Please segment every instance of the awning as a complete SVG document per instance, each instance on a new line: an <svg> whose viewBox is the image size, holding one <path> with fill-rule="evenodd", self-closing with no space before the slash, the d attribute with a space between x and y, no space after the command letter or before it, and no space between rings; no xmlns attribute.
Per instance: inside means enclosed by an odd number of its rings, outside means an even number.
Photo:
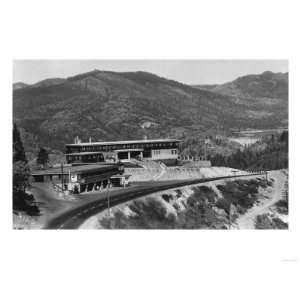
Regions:
<svg viewBox="0 0 300 300"><path fill-rule="evenodd" d="M114 150L114 152L140 152L144 150L142 149L116 149L118 150Z"/></svg>
<svg viewBox="0 0 300 300"><path fill-rule="evenodd" d="M112 179L117 178L123 178L127 179L131 176L133 175L130 174L125 174L121 175L114 175L111 177Z"/></svg>
<svg viewBox="0 0 300 300"><path fill-rule="evenodd" d="M66 153L67 156L79 156L90 155L101 154L104 152L79 152L77 153Z"/></svg>

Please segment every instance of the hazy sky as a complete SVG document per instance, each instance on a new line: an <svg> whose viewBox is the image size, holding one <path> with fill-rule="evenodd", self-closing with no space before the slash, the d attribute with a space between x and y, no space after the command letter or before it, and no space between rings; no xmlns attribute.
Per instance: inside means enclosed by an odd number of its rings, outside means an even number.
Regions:
<svg viewBox="0 0 300 300"><path fill-rule="evenodd" d="M97 69L101 70L120 71L145 71L153 73L166 78L189 84L207 84L222 83L234 80L238 77L249 74L258 74L268 70L275 72L288 72L288 60L15 60L13 64L13 81L17 82L21 81L30 84L34 83L47 78L59 77L63 78Z"/></svg>

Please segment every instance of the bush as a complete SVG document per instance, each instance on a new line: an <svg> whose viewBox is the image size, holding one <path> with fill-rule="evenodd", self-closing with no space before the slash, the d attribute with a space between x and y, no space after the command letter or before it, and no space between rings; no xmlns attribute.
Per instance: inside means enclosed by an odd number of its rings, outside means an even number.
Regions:
<svg viewBox="0 0 300 300"><path fill-rule="evenodd" d="M282 200L278 201L275 205L279 213L284 214L288 214L288 201L286 200Z"/></svg>
<svg viewBox="0 0 300 300"><path fill-rule="evenodd" d="M13 196L13 210L19 211L23 211L32 216L36 216L40 214L40 210L35 201L33 195L30 195L22 191L14 191Z"/></svg>
<svg viewBox="0 0 300 300"><path fill-rule="evenodd" d="M255 223L255 228L258 229L273 229L272 222L266 213L262 215L258 215L256 218Z"/></svg>
<svg viewBox="0 0 300 300"><path fill-rule="evenodd" d="M162 199L169 203L171 199L172 201L173 197L171 194L162 194Z"/></svg>
<svg viewBox="0 0 300 300"><path fill-rule="evenodd" d="M242 208L247 209L251 208L257 200L258 187L263 184L258 181L253 179L248 181L246 180L238 180L226 183L226 185L217 185L218 189L222 192L224 198L217 201L217 207L224 209L228 214L229 207L229 203L231 203L238 207L239 206Z"/></svg>
<svg viewBox="0 0 300 300"><path fill-rule="evenodd" d="M274 226L274 228L279 229L288 229L288 224L282 221L281 219L277 218L273 218L273 221L272 219Z"/></svg>
<svg viewBox="0 0 300 300"><path fill-rule="evenodd" d="M256 217L255 228L258 229L288 229L288 224L287 224L280 219L276 217L274 218L271 217L267 214L262 214L264 215L259 215Z"/></svg>

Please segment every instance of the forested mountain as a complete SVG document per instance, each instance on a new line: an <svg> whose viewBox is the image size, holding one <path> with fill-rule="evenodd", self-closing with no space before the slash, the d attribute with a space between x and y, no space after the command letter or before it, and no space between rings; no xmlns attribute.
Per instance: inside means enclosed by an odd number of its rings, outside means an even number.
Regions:
<svg viewBox="0 0 300 300"><path fill-rule="evenodd" d="M235 129L256 128L262 129L286 126L288 117L287 106L287 90L288 82L285 80L285 89L282 87L282 94L275 88L273 98L266 98L264 102L260 93L255 99L253 91L247 93L253 98L250 99L213 90L201 89L163 78L144 72L121 73L96 70L65 79L53 79L44 81L37 84L14 90L13 95L13 116L21 131L26 150L40 146L49 146L54 149L63 149L65 143L71 143L77 134L84 142L90 137L97 140L136 139L146 135L150 138L163 137L174 137L181 138L221 128L225 130ZM280 87L284 85L279 75L274 81L278 80ZM247 80L251 82L251 78L257 75L249 75ZM145 123L150 124L147 128L143 128ZM270 88L268 96L272 93Z"/></svg>
<svg viewBox="0 0 300 300"><path fill-rule="evenodd" d="M221 154L217 154L209 158L214 166L226 166L239 169L254 170L274 170L279 169L288 168L288 131L284 131L280 134L278 134L264 137L263 139L247 147L242 152L240 149L228 156L225 156Z"/></svg>
<svg viewBox="0 0 300 300"><path fill-rule="evenodd" d="M59 78L48 78L50 79L46 79L38 82L31 86L32 87L45 87L57 85L64 83L66 80L67 79Z"/></svg>
<svg viewBox="0 0 300 300"><path fill-rule="evenodd" d="M266 105L278 102L282 100L288 101L288 73L275 73L268 71L264 72L264 73L256 75L249 75L240 77L233 81L228 83L217 85L199 85L194 87L219 93L224 95L228 95L236 97L242 101L258 101L265 102Z"/></svg>

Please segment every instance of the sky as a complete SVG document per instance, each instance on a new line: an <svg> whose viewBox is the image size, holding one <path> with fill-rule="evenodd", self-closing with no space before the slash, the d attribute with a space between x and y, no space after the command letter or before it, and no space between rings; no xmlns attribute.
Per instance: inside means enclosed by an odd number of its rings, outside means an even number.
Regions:
<svg viewBox="0 0 300 300"><path fill-rule="evenodd" d="M97 69L100 70L106 70L119 72L134 71L144 71L156 74L156 75L188 84L219 84L231 81L240 76L251 74L259 74L265 71L280 72L288 72L288 60L15 60L13 63L13 82L23 82L28 84L32 84L48 78L64 78Z"/></svg>

